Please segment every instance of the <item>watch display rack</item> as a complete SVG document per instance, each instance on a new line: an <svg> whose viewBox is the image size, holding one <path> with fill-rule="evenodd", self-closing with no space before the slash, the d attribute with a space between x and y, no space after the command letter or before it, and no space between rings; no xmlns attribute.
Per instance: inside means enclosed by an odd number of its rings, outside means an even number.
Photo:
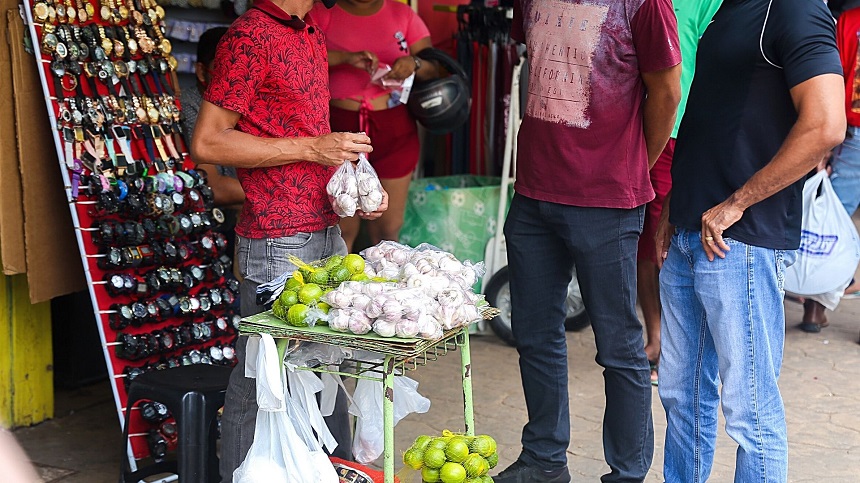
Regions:
<svg viewBox="0 0 860 483"><path fill-rule="evenodd" d="M232 278L232 264L225 236L212 230L223 222L223 213L214 206L214 196L204 172L195 170L182 134L172 44L165 34L165 10L153 0L26 0L24 4L32 42L69 205L113 389L120 425L124 422L128 382L145 371L198 363L233 365L235 360L234 342L239 321L237 308L238 282ZM133 469L136 460L150 455L159 460L176 439L176 426L155 402L132 410L128 455Z"/></svg>

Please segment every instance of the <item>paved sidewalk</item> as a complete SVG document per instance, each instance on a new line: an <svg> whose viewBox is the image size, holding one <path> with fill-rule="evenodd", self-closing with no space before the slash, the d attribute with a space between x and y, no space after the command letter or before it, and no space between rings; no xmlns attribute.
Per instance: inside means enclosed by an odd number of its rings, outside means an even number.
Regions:
<svg viewBox="0 0 860 483"><path fill-rule="evenodd" d="M781 385L786 403L790 443L790 482L860 482L860 346L857 342L860 331L860 300L845 300L829 318L832 324L820 334L808 335L795 328L802 315L802 307L787 301L787 339ZM39 426L17 430L15 434L35 463L39 465L45 482L86 483L116 482L121 451L119 426L108 384L101 384L70 393L58 393L57 418ZM477 432L491 434L499 441L500 461L498 471L518 456L520 431L526 417L515 350L492 336L472 337L472 351ZM601 425L604 400L601 370L594 361L595 347L591 330L568 334L572 427L569 465L573 481L595 481L607 470L602 456ZM432 400L429 414L410 416L399 424L396 431L398 454L419 434L435 434L444 429L462 430L462 400L459 377L459 353L452 353L412 374L420 382L419 391ZM711 482L732 482L735 445L721 428ZM655 459L647 481L661 481L662 454L665 417L655 389L653 406L656 436Z"/></svg>

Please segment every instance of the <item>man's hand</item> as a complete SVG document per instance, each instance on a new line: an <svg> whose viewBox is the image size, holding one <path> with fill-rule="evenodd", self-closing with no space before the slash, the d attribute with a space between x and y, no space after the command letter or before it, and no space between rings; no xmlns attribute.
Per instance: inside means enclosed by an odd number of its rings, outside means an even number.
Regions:
<svg viewBox="0 0 860 483"><path fill-rule="evenodd" d="M671 195L671 191L665 198L661 212L661 216L657 228L655 235L656 261L658 269L661 269L663 264L667 257L672 238L675 233L675 228L669 221L669 210Z"/></svg>
<svg viewBox="0 0 860 483"><path fill-rule="evenodd" d="M376 219L382 216L383 212L387 211L388 205L388 195L386 191L382 189L383 198L377 210L371 213L367 213L360 210L356 211L356 214L361 218L367 220L371 220Z"/></svg>
<svg viewBox="0 0 860 483"><path fill-rule="evenodd" d="M740 220L745 211L734 203L734 196L730 198L708 210L702 215L702 220L701 243L710 262L714 260L715 255L721 258L725 258L725 252L730 251L730 247L724 241L722 235L724 231Z"/></svg>
<svg viewBox="0 0 860 483"><path fill-rule="evenodd" d="M350 161L357 160L359 153L370 153L373 149L370 143L370 138L364 134L360 133L340 133L332 133L312 138L307 138L313 155L309 160L326 166L339 166L345 161Z"/></svg>

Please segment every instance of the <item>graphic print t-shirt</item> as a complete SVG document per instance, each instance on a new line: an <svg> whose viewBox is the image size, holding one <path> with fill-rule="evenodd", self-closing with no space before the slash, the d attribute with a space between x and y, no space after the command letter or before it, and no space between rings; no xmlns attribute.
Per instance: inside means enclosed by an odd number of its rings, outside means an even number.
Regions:
<svg viewBox="0 0 860 483"><path fill-rule="evenodd" d="M842 13L839 17L837 24L837 44L845 78L846 90L846 111L848 124L860 128L860 49L858 49L858 37L860 37L860 8L855 8Z"/></svg>
<svg viewBox="0 0 860 483"><path fill-rule="evenodd" d="M640 74L663 70L681 62L676 19L670 0L516 0L511 37L527 44L530 64L527 101L518 141L516 192L533 199L583 207L632 208L650 201L655 196L648 175L648 162L642 120L645 88Z"/></svg>
<svg viewBox="0 0 860 483"><path fill-rule="evenodd" d="M291 22L303 28L295 28L284 24L291 21L289 16L269 0L258 0L252 8L233 23L218 45L211 82L203 98L218 106L241 114L236 129L255 136L271 138L318 136L330 133L329 120L328 64L324 34L312 24L304 26L297 17ZM299 232L312 232L334 225L338 220L329 203L325 187L335 168L306 161L281 166L236 170L246 198L235 233L248 238L273 238L290 236Z"/></svg>

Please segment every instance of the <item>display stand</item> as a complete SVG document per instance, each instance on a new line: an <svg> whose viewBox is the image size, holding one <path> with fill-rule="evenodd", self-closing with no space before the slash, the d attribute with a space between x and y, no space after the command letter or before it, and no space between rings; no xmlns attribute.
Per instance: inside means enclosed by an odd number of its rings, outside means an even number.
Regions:
<svg viewBox="0 0 860 483"><path fill-rule="evenodd" d="M470 351L468 326L448 331L438 340L385 338L372 333L365 335L338 333L326 327L300 328L296 327L283 327L283 322L269 311L242 319L239 332L245 335L268 334L277 339L286 339L326 344L356 351L367 351L383 356L383 362L354 359L345 361L347 370L331 371L321 367L308 369L317 372L327 372L343 376L382 382L384 443L383 464L385 483L394 483L394 377L427 364L456 349L460 349L465 431L466 435L475 435L472 391Z"/></svg>
<svg viewBox="0 0 860 483"><path fill-rule="evenodd" d="M24 139L30 143L54 143L116 405L118 419L123 425L128 382L145 371L198 363L235 364L233 347L239 319L234 306L238 282L231 281L232 261L226 253L226 239L213 232L223 214L213 207L214 196L203 174L194 171L179 124L180 106L176 98L175 61L164 30L164 9L151 0L28 0L22 3L53 134L52 139ZM157 460L176 443L173 419L159 412L152 418L136 407L130 419L128 456L131 469L155 447Z"/></svg>

